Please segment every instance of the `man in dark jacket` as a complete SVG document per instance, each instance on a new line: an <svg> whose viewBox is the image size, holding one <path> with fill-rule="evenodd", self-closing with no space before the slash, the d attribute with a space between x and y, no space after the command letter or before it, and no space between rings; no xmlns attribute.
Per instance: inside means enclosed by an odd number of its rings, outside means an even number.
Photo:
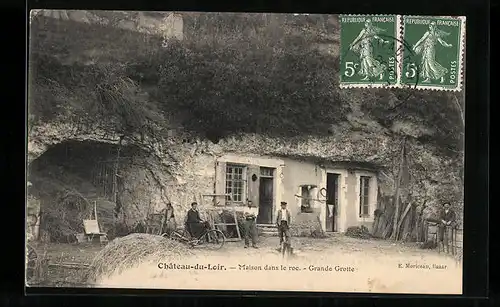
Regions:
<svg viewBox="0 0 500 307"><path fill-rule="evenodd" d="M444 250L446 247L446 252L449 252L449 242L448 238L451 237L456 226L456 216L455 212L451 208L451 204L447 202L443 204L443 207L440 213L439 233L439 237L438 239L439 243Z"/></svg>
<svg viewBox="0 0 500 307"><path fill-rule="evenodd" d="M288 209L287 208L287 203L285 202L281 202L281 208L282 209L278 210L277 215L276 224L278 228L278 233L280 241L280 249L283 242L284 241L290 245L291 245L290 238L290 233L291 215Z"/></svg>
<svg viewBox="0 0 500 307"><path fill-rule="evenodd" d="M200 216L199 212L197 208L197 204L198 203L194 202L191 204L191 208L187 213L187 218L186 223L187 229L190 235L195 238L199 238L203 233L203 232L207 227L207 222L203 221Z"/></svg>
<svg viewBox="0 0 500 307"><path fill-rule="evenodd" d="M175 218L174 209L171 203L169 201L166 206L161 212L163 214L162 221L162 229L161 234L165 233L169 234L177 228L177 224Z"/></svg>

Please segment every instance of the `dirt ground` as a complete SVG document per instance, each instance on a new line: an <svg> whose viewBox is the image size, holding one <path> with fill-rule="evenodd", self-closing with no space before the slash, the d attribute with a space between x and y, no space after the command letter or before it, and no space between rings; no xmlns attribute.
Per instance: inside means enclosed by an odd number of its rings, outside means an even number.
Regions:
<svg viewBox="0 0 500 307"><path fill-rule="evenodd" d="M293 245L296 256L285 262L276 250L279 242L277 237L260 237L258 249L243 249L243 242L228 242L220 251L208 251L200 247L195 249L195 256L182 262L181 264L221 265L217 270L173 270L159 269L158 264L146 263L138 267L101 281L101 287L131 287L189 289L224 289L309 291L430 293L461 293L462 265L450 256L438 254L436 250L419 249L415 244L396 243L382 240L367 240L352 238L341 235L334 235L324 239L302 238L293 238ZM51 264L42 286L62 286L73 287L84 286L83 277L85 266L91 263L94 256L102 248L95 244L48 244L35 247L40 254L45 253ZM280 270L269 271L271 267ZM163 263L168 264L168 259Z"/></svg>

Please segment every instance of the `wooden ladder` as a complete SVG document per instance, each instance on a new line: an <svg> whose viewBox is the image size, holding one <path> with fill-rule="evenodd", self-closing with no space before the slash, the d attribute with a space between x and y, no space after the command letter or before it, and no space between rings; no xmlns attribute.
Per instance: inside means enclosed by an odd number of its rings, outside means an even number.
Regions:
<svg viewBox="0 0 500 307"><path fill-rule="evenodd" d="M237 242L242 240L235 208L231 206L232 211L234 220L234 223L217 223L213 220L212 215L209 215L210 219L211 219L210 223L215 227L213 228L220 230L218 226L235 226L237 234L237 238L226 238L226 241L231 242ZM215 197L220 196L231 196L228 194L204 194L206 195L201 195L200 198L207 197L212 197L214 200L213 202L215 206L215 198ZM217 211L221 209L227 209L227 207L215 207L213 208L207 209L207 211Z"/></svg>

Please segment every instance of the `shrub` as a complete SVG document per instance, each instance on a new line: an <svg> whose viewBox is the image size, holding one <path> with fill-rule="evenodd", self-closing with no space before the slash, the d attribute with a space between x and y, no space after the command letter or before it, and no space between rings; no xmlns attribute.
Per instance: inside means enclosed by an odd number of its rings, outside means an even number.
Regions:
<svg viewBox="0 0 500 307"><path fill-rule="evenodd" d="M363 226L356 226L348 227L346 231L345 235L351 237L365 239L369 239L373 237L369 231L367 227L362 225Z"/></svg>

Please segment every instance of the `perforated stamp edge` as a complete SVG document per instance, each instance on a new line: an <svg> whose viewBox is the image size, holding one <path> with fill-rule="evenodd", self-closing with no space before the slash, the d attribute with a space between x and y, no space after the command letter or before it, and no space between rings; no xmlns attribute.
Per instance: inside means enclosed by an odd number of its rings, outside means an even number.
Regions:
<svg viewBox="0 0 500 307"><path fill-rule="evenodd" d="M397 85L398 88L403 88L415 90L437 91L460 92L463 87L464 76L465 70L463 66L464 64L466 36L466 16L436 16L414 15L399 15L399 24L401 28L399 32L401 36L398 42L404 41L404 36L405 32L404 25L404 18L409 17L413 17L420 18L424 17L433 18L446 18L457 19L461 22L459 38L458 61L459 72L457 74L458 79L455 87L426 86L422 85L418 85L413 86L411 85L401 84L401 79L398 80ZM403 70L403 57L404 52L398 52L398 71L399 69L398 77L400 77Z"/></svg>
<svg viewBox="0 0 500 307"><path fill-rule="evenodd" d="M360 88L368 88L366 89L375 88L379 89L382 88L399 88L400 78L400 65L396 64L396 82L393 84L376 84L378 83L370 84L365 84L343 83L341 80L341 68L339 71L339 86L341 89ZM342 28L342 24L340 18L344 16L354 17L369 16L386 16L391 15L395 17L395 23L394 37L396 40L396 53L401 44L400 39L400 29L403 27L400 23L402 20L400 15L394 14L338 14L339 24ZM343 63L342 62L342 52L339 53L339 64ZM342 50L342 38L340 33L340 45L339 50ZM395 54L396 62L397 60L397 54Z"/></svg>

